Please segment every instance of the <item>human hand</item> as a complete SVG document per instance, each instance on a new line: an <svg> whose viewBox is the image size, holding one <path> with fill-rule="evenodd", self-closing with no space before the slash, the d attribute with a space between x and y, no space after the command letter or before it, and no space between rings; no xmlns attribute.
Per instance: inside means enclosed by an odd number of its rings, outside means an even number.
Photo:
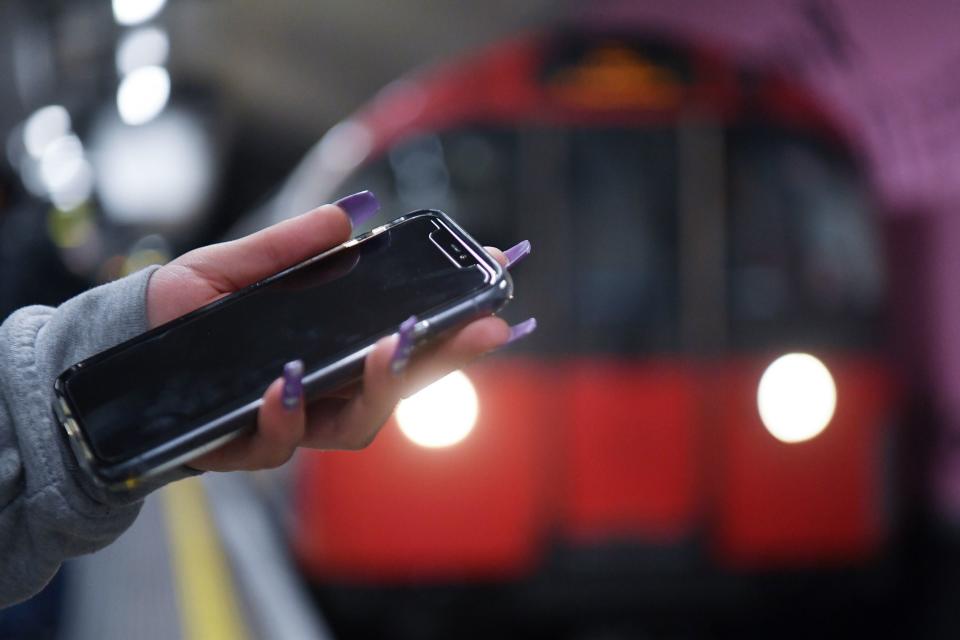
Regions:
<svg viewBox="0 0 960 640"><path fill-rule="evenodd" d="M532 331L536 324L532 320L510 328L500 317L479 318L413 357L398 374L393 371L405 362L405 342L398 333L381 339L366 357L362 381L345 391L304 404L301 392L302 365L291 362L265 392L255 430L189 462L192 468L221 471L281 466L299 446L323 449L360 449L370 444L400 399L484 354ZM150 279L147 294L147 317L153 328L300 262L349 239L353 227L375 213L379 206L370 192L361 192L237 240L203 247L187 253L157 270ZM494 248L487 249L505 267L529 253L529 243L522 243L505 254Z"/></svg>

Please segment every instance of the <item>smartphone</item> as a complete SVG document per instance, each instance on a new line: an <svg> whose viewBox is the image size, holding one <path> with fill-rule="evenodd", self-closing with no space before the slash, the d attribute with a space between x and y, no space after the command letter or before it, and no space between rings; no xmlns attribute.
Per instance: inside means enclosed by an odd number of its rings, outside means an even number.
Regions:
<svg viewBox="0 0 960 640"><path fill-rule="evenodd" d="M442 211L424 210L408 214L306 261L71 366L55 380L54 410L83 469L96 484L114 489L133 489L144 479L162 473L220 445L254 424L263 393L289 360L304 360L304 390L308 400L360 378L365 357L379 339L396 331L401 322L416 313L418 321L413 334L417 346L471 320L497 312L512 296L511 277L485 250Z"/></svg>

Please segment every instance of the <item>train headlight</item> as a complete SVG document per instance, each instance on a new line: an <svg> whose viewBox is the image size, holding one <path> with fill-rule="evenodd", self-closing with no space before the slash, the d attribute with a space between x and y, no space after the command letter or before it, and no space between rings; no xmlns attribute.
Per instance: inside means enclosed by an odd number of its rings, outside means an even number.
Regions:
<svg viewBox="0 0 960 640"><path fill-rule="evenodd" d="M819 434L826 428L833 416L836 406L836 388L833 377L823 362L811 355L802 353L791 353L780 357L770 364L760 379L757 396L759 414L767 430L777 439L786 443L795 443L811 439Z"/></svg>
<svg viewBox="0 0 960 640"><path fill-rule="evenodd" d="M448 447L461 442L472 430L478 417L478 398L472 383L464 373L457 371L448 375L399 403L396 410L396 418L401 431L412 441L421 446L432 448Z"/></svg>

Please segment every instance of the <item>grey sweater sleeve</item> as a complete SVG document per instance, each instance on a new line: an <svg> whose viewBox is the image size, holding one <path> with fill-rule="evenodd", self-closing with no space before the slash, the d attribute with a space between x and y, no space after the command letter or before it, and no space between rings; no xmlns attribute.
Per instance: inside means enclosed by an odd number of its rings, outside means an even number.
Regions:
<svg viewBox="0 0 960 640"><path fill-rule="evenodd" d="M27 598L41 589L57 571L63 559L99 549L112 541L132 523L140 508L144 491L133 494L109 494L85 483L63 433L52 415L52 386L56 377L68 366L146 330L145 290L155 267L83 293L57 308L36 306L20 309L0 324L0 607Z"/></svg>

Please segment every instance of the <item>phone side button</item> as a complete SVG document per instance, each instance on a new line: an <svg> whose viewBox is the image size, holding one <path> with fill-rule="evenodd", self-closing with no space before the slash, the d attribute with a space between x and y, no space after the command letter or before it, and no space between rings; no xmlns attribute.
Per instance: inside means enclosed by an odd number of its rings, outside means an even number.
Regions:
<svg viewBox="0 0 960 640"><path fill-rule="evenodd" d="M65 399L61 397L59 400L59 405L65 418L72 415L70 408L68 404Z"/></svg>
<svg viewBox="0 0 960 640"><path fill-rule="evenodd" d="M72 418L67 418L64 422L65 428L69 436L73 437L77 437L79 434L79 427L76 421Z"/></svg>
<svg viewBox="0 0 960 640"><path fill-rule="evenodd" d="M415 340L421 338L427 334L430 330L431 324L429 320L422 320L416 324L413 331L412 336Z"/></svg>

